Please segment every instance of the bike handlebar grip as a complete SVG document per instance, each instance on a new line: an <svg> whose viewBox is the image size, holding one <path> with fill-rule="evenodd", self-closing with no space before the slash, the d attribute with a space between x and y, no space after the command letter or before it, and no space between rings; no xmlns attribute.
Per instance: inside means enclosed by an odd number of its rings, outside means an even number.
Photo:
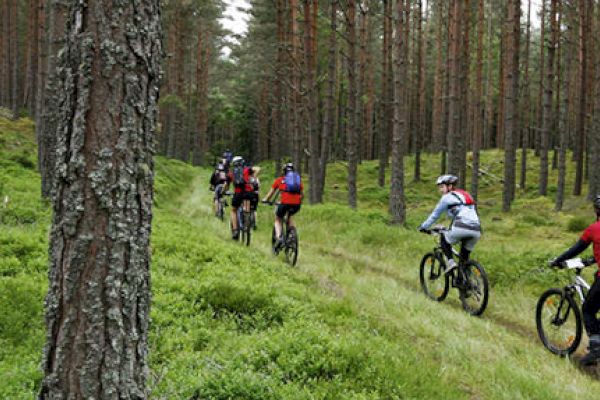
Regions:
<svg viewBox="0 0 600 400"><path fill-rule="evenodd" d="M588 266L592 265L596 263L595 257L592 256L582 260L583 264L587 266Z"/></svg>

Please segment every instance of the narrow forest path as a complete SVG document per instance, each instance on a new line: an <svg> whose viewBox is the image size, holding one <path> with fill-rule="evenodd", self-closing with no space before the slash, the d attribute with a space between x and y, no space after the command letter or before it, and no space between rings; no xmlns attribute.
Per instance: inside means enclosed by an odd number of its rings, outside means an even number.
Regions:
<svg viewBox="0 0 600 400"><path fill-rule="evenodd" d="M492 291L489 307L482 318L470 317L463 312L453 290L444 303L436 303L429 300L419 291L417 266L421 251L403 252L401 243L390 243L367 250L362 246L352 246L352 226L341 223L341 233L326 234L331 240L326 241L314 232L329 230L327 222L312 217L317 207L303 207L298 217L300 252L297 271L309 277L315 289L329 296L343 298L356 314L368 321L375 334L385 336L388 340L404 342L421 358L433 360L443 380L458 385L468 398L560 398L564 395L570 398L583 398L600 390L600 382L594 379L598 373L584 374L567 360L555 357L545 350L538 340L533 319L535 298L532 294L525 294L515 301L515 291ZM178 212L202 230L207 230L232 246L239 246L239 251L270 257L270 227L272 223L272 210L264 207L259 208L258 231L254 232L250 248L242 247L229 238L228 224L215 219L210 208L212 193L206 189L207 177L204 173L195 179L190 190L183 195ZM281 257L281 268L289 268ZM515 384L520 395L515 397ZM503 307L503 303L512 303L509 307Z"/></svg>

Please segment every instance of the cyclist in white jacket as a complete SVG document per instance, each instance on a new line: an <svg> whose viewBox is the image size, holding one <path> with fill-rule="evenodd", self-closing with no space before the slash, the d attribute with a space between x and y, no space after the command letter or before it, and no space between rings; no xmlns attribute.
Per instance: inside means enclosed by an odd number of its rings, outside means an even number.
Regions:
<svg viewBox="0 0 600 400"><path fill-rule="evenodd" d="M458 178L453 175L443 175L437 178L436 184L443 195L435 208L428 218L418 227L419 231L425 231L438 220L445 211L452 221L448 231L441 236L441 243L444 253L448 259L446 273L455 268L457 264L454 260L451 246L456 243L461 242L460 260L465 263L469 258L471 252L480 238L481 234L480 220L476 209L476 205L473 199L469 193L461 189L455 188Z"/></svg>

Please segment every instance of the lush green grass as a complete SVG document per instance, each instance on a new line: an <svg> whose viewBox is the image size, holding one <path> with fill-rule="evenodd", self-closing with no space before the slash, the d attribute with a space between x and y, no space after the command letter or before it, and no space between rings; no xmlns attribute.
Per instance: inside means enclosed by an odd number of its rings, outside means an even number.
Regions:
<svg viewBox="0 0 600 400"><path fill-rule="evenodd" d="M249 249L229 240L227 225L212 217L207 181L209 172L158 157L156 165L156 185L152 277L153 297L150 363L152 398L163 399L358 399L431 398L468 399L594 398L600 387L597 381L544 350L537 339L534 322L535 299L545 288L565 282L567 275L543 270L544 261L576 239L579 230L590 221L589 207L583 199L568 198L566 213L554 213L551 201L534 195L533 190L519 193L512 213L501 214L500 186L491 182L483 185L479 199L485 234L474 255L487 267L493 287L490 304L483 318L471 318L461 311L454 292L444 304L428 301L418 290L417 266L422 255L435 244L414 229L427 215L439 197L432 182L438 171L439 158L425 155L422 183L410 183L411 160L407 160L408 223L406 228L387 225L387 192L377 187L377 163L365 162L360 167L358 212L346 209L345 168L342 163L330 166L325 205L304 206L299 216L300 253L298 268L292 269L269 253L271 210L266 207L259 210L259 228ZM39 181L35 167L35 150L31 123L24 121L10 123L0 118L0 198L10 197L5 207L0 201L0 332L0 398L19 399L33 398L40 376L38 365L44 336L42 300L46 289L48 205L39 201ZM491 173L501 176L500 152L485 152L484 164ZM266 188L274 171L266 164L262 180ZM529 182L535 182L536 166L531 164Z"/></svg>

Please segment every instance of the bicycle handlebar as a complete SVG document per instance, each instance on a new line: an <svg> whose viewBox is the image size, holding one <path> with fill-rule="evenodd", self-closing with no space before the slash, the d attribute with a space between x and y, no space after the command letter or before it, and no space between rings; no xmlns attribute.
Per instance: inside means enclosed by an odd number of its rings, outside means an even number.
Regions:
<svg viewBox="0 0 600 400"><path fill-rule="evenodd" d="M433 228L420 230L420 232L424 233L425 234L431 235L435 234L439 234L443 232L449 230L444 226L434 226Z"/></svg>
<svg viewBox="0 0 600 400"><path fill-rule="evenodd" d="M561 269L581 269L596 263L595 257L589 257L587 258L575 258L563 261L557 265L550 265L554 267Z"/></svg>

